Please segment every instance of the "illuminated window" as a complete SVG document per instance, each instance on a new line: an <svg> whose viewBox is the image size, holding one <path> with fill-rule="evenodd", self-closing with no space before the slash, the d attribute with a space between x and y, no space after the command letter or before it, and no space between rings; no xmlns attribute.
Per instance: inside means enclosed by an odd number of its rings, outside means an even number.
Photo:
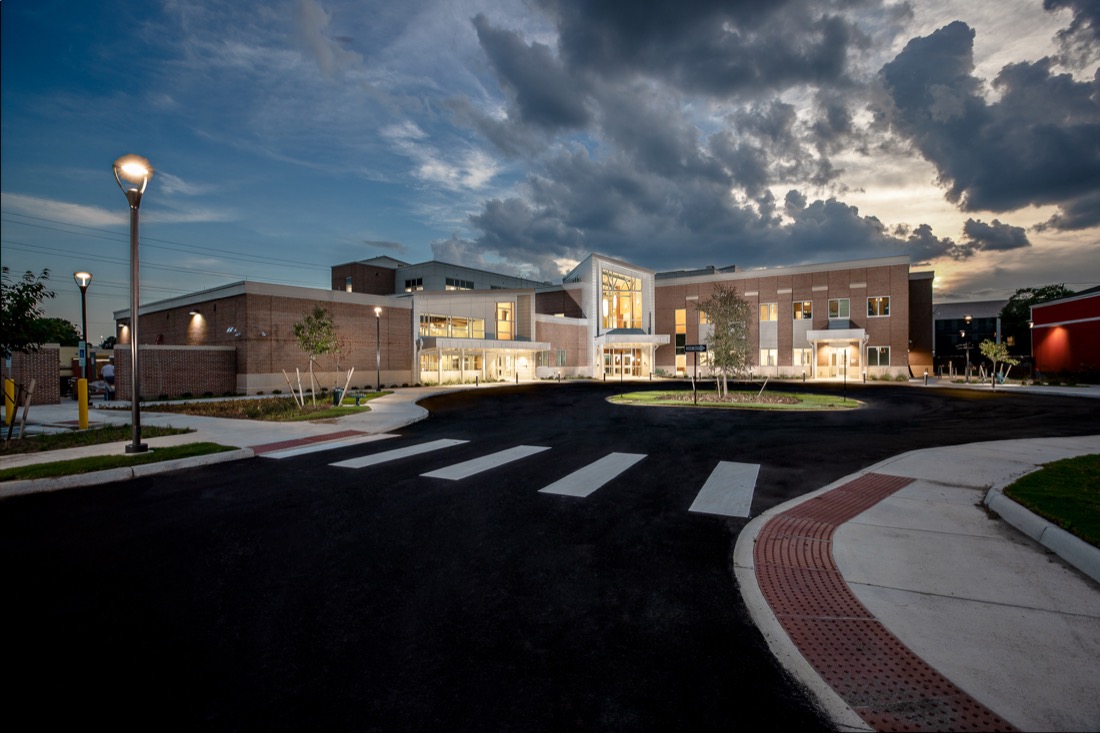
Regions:
<svg viewBox="0 0 1100 733"><path fill-rule="evenodd" d="M709 317L705 311L699 310L698 315L699 318L698 323L701 325L706 325L710 323Z"/></svg>
<svg viewBox="0 0 1100 733"><path fill-rule="evenodd" d="M496 338L499 340L513 340L514 334L513 326L514 320L514 304L510 302L498 302L496 305L496 316L497 334Z"/></svg>
<svg viewBox="0 0 1100 733"><path fill-rule="evenodd" d="M604 268L601 272L602 290L602 300L601 305L602 325L605 330L620 329L641 329L643 322L641 284L641 278L636 277Z"/></svg>
<svg viewBox="0 0 1100 733"><path fill-rule="evenodd" d="M848 298L829 299L829 319L846 319L850 318L850 302Z"/></svg>
<svg viewBox="0 0 1100 733"><path fill-rule="evenodd" d="M424 289L423 284L423 278L416 278L414 279L406 279L405 282L404 291L407 292L421 291Z"/></svg>
<svg viewBox="0 0 1100 733"><path fill-rule="evenodd" d="M777 362L778 350L774 348L760 348L760 355L759 366L776 366Z"/></svg>
<svg viewBox="0 0 1100 733"><path fill-rule="evenodd" d="M794 348L792 356L792 365L797 367L799 366L806 367L812 365L812 348Z"/></svg>
<svg viewBox="0 0 1100 733"><path fill-rule="evenodd" d="M761 303L759 307L760 321L777 321L778 317L778 303Z"/></svg>
<svg viewBox="0 0 1100 733"><path fill-rule="evenodd" d="M346 276L345 279L345 291L351 293L349 292L353 292L353 280L352 276Z"/></svg>
<svg viewBox="0 0 1100 733"><path fill-rule="evenodd" d="M867 313L869 317L882 317L890 315L890 296L868 298L867 303L868 304Z"/></svg>
<svg viewBox="0 0 1100 733"><path fill-rule="evenodd" d="M793 303L793 320L808 320L812 319L812 301L797 301Z"/></svg>

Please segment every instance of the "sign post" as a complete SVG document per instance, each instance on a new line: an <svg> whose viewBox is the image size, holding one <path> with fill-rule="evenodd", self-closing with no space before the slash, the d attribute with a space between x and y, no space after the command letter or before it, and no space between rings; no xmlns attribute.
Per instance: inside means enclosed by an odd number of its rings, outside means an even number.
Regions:
<svg viewBox="0 0 1100 733"><path fill-rule="evenodd" d="M693 354L694 371L693 388L693 403L697 406L697 390L698 368L698 353L706 353L707 349L707 344L686 344L684 352Z"/></svg>

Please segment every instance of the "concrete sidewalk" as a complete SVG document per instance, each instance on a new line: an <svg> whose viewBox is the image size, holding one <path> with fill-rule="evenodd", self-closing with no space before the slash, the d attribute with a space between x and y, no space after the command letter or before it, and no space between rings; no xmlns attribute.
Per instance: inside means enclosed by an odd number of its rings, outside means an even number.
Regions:
<svg viewBox="0 0 1100 733"><path fill-rule="evenodd" d="M1048 462L1072 456L1100 453L1099 436L993 442L917 451L889 459L754 518L739 537L734 556L736 575L750 612L782 664L812 692L840 730L983 730L1007 724L1028 731L1096 731L1100 723L1100 551L1005 499L999 489ZM804 519L810 502L826 502L862 481L877 476L902 486L837 526L828 538ZM793 608L769 601L776 576L792 587ZM859 602L855 606L819 596L837 592L821 580L831 575ZM766 541L783 545L775 562L761 549ZM820 564L797 551L810 543ZM799 586L799 573L813 579ZM787 522L779 532L766 529ZM937 672L946 682L930 680Z"/></svg>

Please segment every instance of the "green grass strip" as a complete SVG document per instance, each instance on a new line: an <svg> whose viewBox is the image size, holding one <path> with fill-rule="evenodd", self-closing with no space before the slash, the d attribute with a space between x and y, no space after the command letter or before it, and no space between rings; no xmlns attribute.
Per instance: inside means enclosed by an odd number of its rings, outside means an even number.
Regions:
<svg viewBox="0 0 1100 733"><path fill-rule="evenodd" d="M783 410L794 411L840 409L853 409L862 406L859 401L834 395L765 391L764 396L791 398L792 402L775 403L754 401L759 391L746 391L730 392L735 401L722 402L712 401L714 391L700 391L698 395L699 401L696 406L691 390L678 390L676 391L651 391L627 393L609 398L611 402L631 404L659 406L731 409Z"/></svg>
<svg viewBox="0 0 1100 733"><path fill-rule="evenodd" d="M156 448L140 454L101 455L68 460L28 465L0 470L0 481L48 478L73 475L130 466L154 463L236 450L237 448L209 442L198 442L180 445ZM120 444L119 451L124 449Z"/></svg>
<svg viewBox="0 0 1100 733"><path fill-rule="evenodd" d="M1005 495L1037 514L1045 518L1090 544L1100 547L1100 454L1065 459L1044 465L1040 470L1024 476L1004 490Z"/></svg>
<svg viewBox="0 0 1100 733"><path fill-rule="evenodd" d="M132 439L132 429L129 424L97 427L83 430L75 430L58 433L37 435L29 435L21 439L4 440L0 447L0 455L10 455L32 453L124 441ZM145 426L142 431L142 437L147 438L167 436L194 432L189 428Z"/></svg>
<svg viewBox="0 0 1100 733"><path fill-rule="evenodd" d="M313 404L307 396L305 408L299 407L292 396L255 399L198 401L166 404L161 403L148 405L142 409L149 412L170 413L181 413L191 415L222 418L285 422L322 420L362 413L371 410L365 403L387 393L381 392L360 393L361 406L355 407L355 394L345 396L343 405L339 407L332 406L332 395L324 397L318 394L317 405Z"/></svg>

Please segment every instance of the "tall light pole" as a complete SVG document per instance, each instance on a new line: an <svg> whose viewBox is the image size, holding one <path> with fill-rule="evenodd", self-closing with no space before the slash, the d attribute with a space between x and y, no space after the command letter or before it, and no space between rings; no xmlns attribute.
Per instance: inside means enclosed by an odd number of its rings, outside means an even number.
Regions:
<svg viewBox="0 0 1100 733"><path fill-rule="evenodd" d="M382 392L382 386L380 380L380 317L382 312L382 308L377 306L373 309L376 316L376 383L378 391Z"/></svg>
<svg viewBox="0 0 1100 733"><path fill-rule="evenodd" d="M143 194L154 172L147 159L134 155L123 155L112 164L116 181L126 197L130 208L130 320L132 443L124 448L126 453L139 453L147 451L148 445L141 443L140 412L140 377L138 343L139 327L139 271L138 240L139 208Z"/></svg>
<svg viewBox="0 0 1100 733"><path fill-rule="evenodd" d="M82 336L84 356L81 366L84 379L89 379L88 361L90 357L88 339L86 308L86 291L92 280L92 274L82 271L74 273L74 279L80 290L81 294L82 320Z"/></svg>

